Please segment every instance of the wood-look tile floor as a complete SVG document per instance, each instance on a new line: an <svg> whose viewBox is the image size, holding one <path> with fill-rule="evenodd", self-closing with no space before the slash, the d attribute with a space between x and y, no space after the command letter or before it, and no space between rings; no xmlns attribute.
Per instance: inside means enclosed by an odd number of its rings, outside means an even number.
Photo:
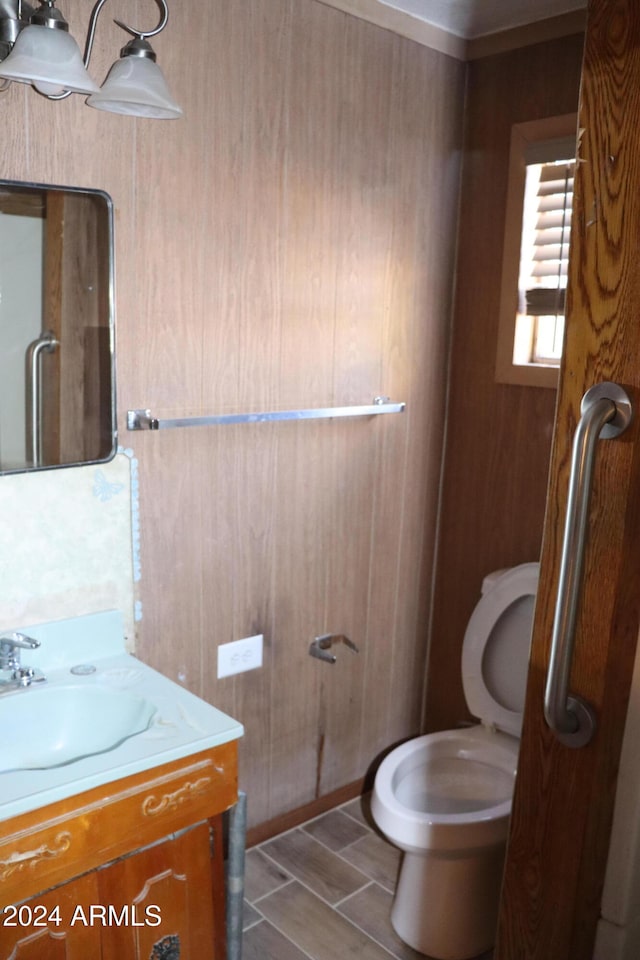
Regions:
<svg viewBox="0 0 640 960"><path fill-rule="evenodd" d="M371 827L366 798L359 798L247 851L246 855L243 960L346 960L352 956L363 960L424 960L424 956L404 944L393 931L389 917L401 854ZM490 953L479 960L490 960Z"/></svg>

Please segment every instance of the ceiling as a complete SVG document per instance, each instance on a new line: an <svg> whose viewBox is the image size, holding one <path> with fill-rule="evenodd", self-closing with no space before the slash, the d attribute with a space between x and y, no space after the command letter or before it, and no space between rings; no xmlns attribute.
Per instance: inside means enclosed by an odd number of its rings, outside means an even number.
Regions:
<svg viewBox="0 0 640 960"><path fill-rule="evenodd" d="M585 8L587 0L377 0L382 4L397 9L464 39L469 40Z"/></svg>

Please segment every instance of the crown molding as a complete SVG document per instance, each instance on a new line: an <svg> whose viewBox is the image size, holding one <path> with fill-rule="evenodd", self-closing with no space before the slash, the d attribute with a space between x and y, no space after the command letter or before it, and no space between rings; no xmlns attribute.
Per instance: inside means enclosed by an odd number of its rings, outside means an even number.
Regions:
<svg viewBox="0 0 640 960"><path fill-rule="evenodd" d="M562 14L552 18L535 22L525 25L467 41L466 60L473 60L570 35L581 33L585 32L587 11L585 9Z"/></svg>
<svg viewBox="0 0 640 960"><path fill-rule="evenodd" d="M460 60L466 60L466 40L404 12L373 0L315 0L324 4L366 21L435 50Z"/></svg>
<svg viewBox="0 0 640 960"><path fill-rule="evenodd" d="M397 9L378 2L378 0L314 0L392 32L461 61L473 60L584 31L586 20L586 10L579 10L559 15L555 17L469 40L463 38Z"/></svg>

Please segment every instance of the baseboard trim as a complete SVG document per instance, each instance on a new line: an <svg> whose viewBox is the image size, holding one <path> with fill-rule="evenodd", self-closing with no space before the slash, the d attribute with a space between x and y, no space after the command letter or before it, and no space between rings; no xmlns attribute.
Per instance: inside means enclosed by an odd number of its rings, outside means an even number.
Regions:
<svg viewBox="0 0 640 960"><path fill-rule="evenodd" d="M365 777L337 789L302 806L249 829L247 833L246 844L247 848L253 847L328 811L361 795L365 789Z"/></svg>

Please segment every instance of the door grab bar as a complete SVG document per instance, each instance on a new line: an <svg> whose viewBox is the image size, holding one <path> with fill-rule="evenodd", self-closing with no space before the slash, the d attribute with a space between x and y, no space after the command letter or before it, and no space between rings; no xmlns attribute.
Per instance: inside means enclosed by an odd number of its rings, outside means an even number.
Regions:
<svg viewBox="0 0 640 960"><path fill-rule="evenodd" d="M583 699L568 692L575 636L575 629L583 566L587 522L597 440L617 437L627 428L633 417L632 404L625 390L617 384L606 382L591 387L584 395L581 405L581 416L574 436L564 534L561 557L558 590L553 625L551 653L544 699L544 713L547 724L556 734L559 741L566 746L577 748L589 743L596 729L596 716L593 707Z"/></svg>
<svg viewBox="0 0 640 960"><path fill-rule="evenodd" d="M41 466L43 458L42 413L41 353L53 353L59 344L53 333L46 331L28 345L26 356L26 394L27 416L27 456L31 466Z"/></svg>

